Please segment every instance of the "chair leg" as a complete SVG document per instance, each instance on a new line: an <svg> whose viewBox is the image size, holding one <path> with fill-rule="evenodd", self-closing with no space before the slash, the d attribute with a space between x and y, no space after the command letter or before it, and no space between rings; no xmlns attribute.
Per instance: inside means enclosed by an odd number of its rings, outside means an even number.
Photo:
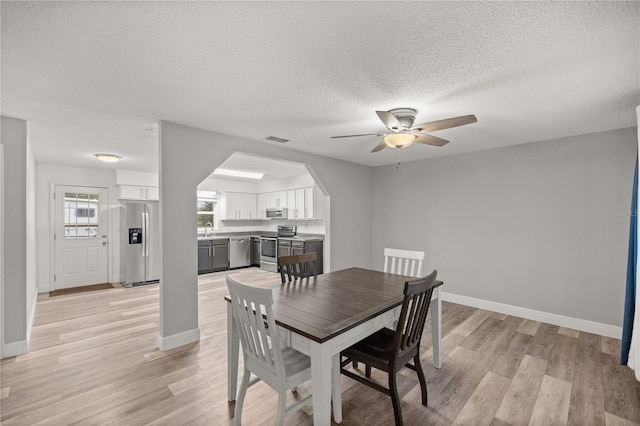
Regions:
<svg viewBox="0 0 640 426"><path fill-rule="evenodd" d="M389 368L389 389L393 407L394 412L395 424L397 426L401 426L403 425L400 401L397 389L396 376L394 372L394 368Z"/></svg>
<svg viewBox="0 0 640 426"><path fill-rule="evenodd" d="M353 361L352 364L352 365L354 369L358 368L358 363L357 361Z"/></svg>
<svg viewBox="0 0 640 426"><path fill-rule="evenodd" d="M427 390L426 380L424 374L420 360L418 354L414 358L414 364L417 375L420 383L422 395L422 405L427 406L428 397Z"/></svg>
<svg viewBox="0 0 640 426"><path fill-rule="evenodd" d="M236 399L236 403L234 417L234 422L235 426L241 426L241 419L243 404L248 387L249 387L250 377L251 374L249 370L245 368L241 385L239 392Z"/></svg>
<svg viewBox="0 0 640 426"><path fill-rule="evenodd" d="M282 391L278 392L278 408L276 420L276 425L278 426L282 426L284 422L284 420L286 409L286 393L285 391Z"/></svg>
<svg viewBox="0 0 640 426"><path fill-rule="evenodd" d="M367 378L371 378L371 366L369 365L365 365L365 375Z"/></svg>

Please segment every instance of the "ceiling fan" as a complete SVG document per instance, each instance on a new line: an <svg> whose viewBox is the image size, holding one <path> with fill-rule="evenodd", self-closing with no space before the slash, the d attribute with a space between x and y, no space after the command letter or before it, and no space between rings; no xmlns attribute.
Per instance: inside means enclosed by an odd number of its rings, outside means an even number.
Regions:
<svg viewBox="0 0 640 426"><path fill-rule="evenodd" d="M475 115L468 115L439 120L425 123L413 126L417 110L409 108L397 108L387 111L376 111L377 115L389 131L385 133L376 133L338 136L333 136L330 138L342 138L364 136L384 136L383 140L370 152L372 153L380 151L386 147L403 148L409 146L415 142L439 147L446 145L449 141L424 133L456 127L477 122Z"/></svg>

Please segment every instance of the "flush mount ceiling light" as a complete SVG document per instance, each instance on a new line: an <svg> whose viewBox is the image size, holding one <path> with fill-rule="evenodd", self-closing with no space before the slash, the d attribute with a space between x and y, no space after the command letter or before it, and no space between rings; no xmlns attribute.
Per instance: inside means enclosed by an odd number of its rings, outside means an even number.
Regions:
<svg viewBox="0 0 640 426"><path fill-rule="evenodd" d="M264 175L263 173L251 172L237 170L218 168L212 173L215 175L227 176L254 179L261 179Z"/></svg>
<svg viewBox="0 0 640 426"><path fill-rule="evenodd" d="M111 162L116 162L122 159L122 157L118 155L112 154L102 153L98 153L100 154L95 154L95 157L100 160L104 162L113 163Z"/></svg>
<svg viewBox="0 0 640 426"><path fill-rule="evenodd" d="M412 144L416 139L416 135L411 133L401 132L399 133L393 133L389 134L384 137L384 143L388 146L394 148L403 148L408 146Z"/></svg>

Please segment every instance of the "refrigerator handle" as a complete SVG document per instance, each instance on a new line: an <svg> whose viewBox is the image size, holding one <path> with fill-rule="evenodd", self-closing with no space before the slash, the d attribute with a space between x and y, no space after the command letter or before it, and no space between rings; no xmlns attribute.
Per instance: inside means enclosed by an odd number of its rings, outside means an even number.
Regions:
<svg viewBox="0 0 640 426"><path fill-rule="evenodd" d="M142 252L143 257L147 257L148 255L148 247L147 243L148 237L148 213L144 212L142 214L142 248L143 254Z"/></svg>

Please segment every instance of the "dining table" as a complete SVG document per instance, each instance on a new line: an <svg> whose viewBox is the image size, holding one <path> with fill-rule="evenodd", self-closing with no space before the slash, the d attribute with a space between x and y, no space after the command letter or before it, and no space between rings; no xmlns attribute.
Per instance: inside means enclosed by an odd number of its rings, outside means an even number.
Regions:
<svg viewBox="0 0 640 426"><path fill-rule="evenodd" d="M333 400L333 416L336 423L342 422L340 379L340 352L366 337L385 327L394 328L402 305L405 282L416 278L356 267L352 267L284 283L280 283L280 275L276 274L261 277L259 287L271 287L274 301L273 311L281 342L309 356L311 360L311 386L313 406L313 424L326 426L331 424L331 404ZM230 402L236 399L238 376L239 339L232 312L231 303L227 303L228 398ZM442 281L437 281L430 305L433 363L436 368L440 368L441 314L441 291Z"/></svg>

